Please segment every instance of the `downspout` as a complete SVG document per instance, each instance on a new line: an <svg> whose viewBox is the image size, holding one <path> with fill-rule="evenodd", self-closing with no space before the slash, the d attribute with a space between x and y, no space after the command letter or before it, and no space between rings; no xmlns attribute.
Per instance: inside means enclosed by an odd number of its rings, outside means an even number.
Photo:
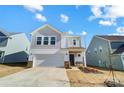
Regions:
<svg viewBox="0 0 124 93"><path fill-rule="evenodd" d="M85 37L84 34L82 39L84 43L84 49L85 47L84 56L84 63L83 61L84 67L87 67L86 58L86 44Z"/></svg>
<svg viewBox="0 0 124 93"><path fill-rule="evenodd" d="M112 53L111 55L110 44L110 42L108 40L108 45L109 57L110 64L109 68L112 73L112 75L114 83L115 85L115 78L113 70L112 62L111 57Z"/></svg>

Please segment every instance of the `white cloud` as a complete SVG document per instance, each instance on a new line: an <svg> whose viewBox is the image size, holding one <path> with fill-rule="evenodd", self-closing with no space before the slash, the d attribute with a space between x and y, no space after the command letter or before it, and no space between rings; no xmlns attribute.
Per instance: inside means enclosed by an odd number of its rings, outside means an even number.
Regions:
<svg viewBox="0 0 124 93"><path fill-rule="evenodd" d="M84 36L88 34L87 33L86 31L82 31L80 34Z"/></svg>
<svg viewBox="0 0 124 93"><path fill-rule="evenodd" d="M75 7L77 10L80 6L81 5L76 5Z"/></svg>
<svg viewBox="0 0 124 93"><path fill-rule="evenodd" d="M101 6L92 6L91 9L92 12L95 17L98 17L102 15Z"/></svg>
<svg viewBox="0 0 124 93"><path fill-rule="evenodd" d="M34 13L36 12L40 12L43 11L44 7L43 9L43 6L39 5L24 5L24 8Z"/></svg>
<svg viewBox="0 0 124 93"><path fill-rule="evenodd" d="M119 27L116 29L117 33L123 33L124 35L124 27Z"/></svg>
<svg viewBox="0 0 124 93"><path fill-rule="evenodd" d="M69 17L68 16L64 14L60 14L60 18L61 22L66 23L69 21Z"/></svg>
<svg viewBox="0 0 124 93"><path fill-rule="evenodd" d="M111 35L119 35L124 36L124 26L119 26L121 27L117 27L116 32L117 33L108 34Z"/></svg>
<svg viewBox="0 0 124 93"><path fill-rule="evenodd" d="M36 12L35 17L38 21L46 22L47 20L47 18L41 14L37 13Z"/></svg>
<svg viewBox="0 0 124 93"><path fill-rule="evenodd" d="M109 20L100 20L99 23L100 25L107 26L115 25L117 24L113 21Z"/></svg>
<svg viewBox="0 0 124 93"><path fill-rule="evenodd" d="M68 34L72 34L71 35L75 33L73 32L70 30L69 29Z"/></svg>
<svg viewBox="0 0 124 93"><path fill-rule="evenodd" d="M102 19L102 21L99 21L99 25L100 24L104 26L109 26L117 24L116 23L117 18L124 17L124 6L114 6L111 5L107 6L93 6L91 7L91 11L93 15L92 14L89 18L89 20L93 20L97 18L100 19ZM103 21L104 20L106 21Z"/></svg>
<svg viewBox="0 0 124 93"><path fill-rule="evenodd" d="M35 14L35 17L38 21L45 22L47 21L47 18L43 15L38 12L42 12L44 8L42 7L44 6L38 5L24 5L24 8L31 12Z"/></svg>
<svg viewBox="0 0 124 93"><path fill-rule="evenodd" d="M111 6L107 8L106 18L107 17L113 18L124 17L124 6Z"/></svg>

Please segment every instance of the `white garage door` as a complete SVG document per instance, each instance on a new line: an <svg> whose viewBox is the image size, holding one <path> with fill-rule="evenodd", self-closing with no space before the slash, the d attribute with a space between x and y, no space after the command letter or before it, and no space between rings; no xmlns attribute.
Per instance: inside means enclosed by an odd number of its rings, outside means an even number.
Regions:
<svg viewBox="0 0 124 93"><path fill-rule="evenodd" d="M64 54L60 53L55 53L57 54L37 54L35 55L36 59L35 58L36 62L35 60L35 66L40 66L53 67L63 67L64 65Z"/></svg>

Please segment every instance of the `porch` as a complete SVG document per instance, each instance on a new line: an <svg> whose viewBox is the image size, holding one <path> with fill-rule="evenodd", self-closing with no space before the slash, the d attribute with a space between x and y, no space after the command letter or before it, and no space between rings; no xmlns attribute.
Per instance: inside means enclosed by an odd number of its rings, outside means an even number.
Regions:
<svg viewBox="0 0 124 93"><path fill-rule="evenodd" d="M64 57L64 63L67 64L69 65L67 66L75 66L79 64L84 64L84 56L85 48L77 47L71 47L66 49L66 53Z"/></svg>

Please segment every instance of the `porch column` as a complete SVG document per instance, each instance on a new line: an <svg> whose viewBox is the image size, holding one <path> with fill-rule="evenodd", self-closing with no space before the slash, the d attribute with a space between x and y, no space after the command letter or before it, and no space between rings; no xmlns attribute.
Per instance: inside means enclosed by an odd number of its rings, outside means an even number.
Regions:
<svg viewBox="0 0 124 93"><path fill-rule="evenodd" d="M69 61L69 52L67 50L64 54L64 61Z"/></svg>
<svg viewBox="0 0 124 93"><path fill-rule="evenodd" d="M37 57L33 56L33 67L36 67L36 58Z"/></svg>

